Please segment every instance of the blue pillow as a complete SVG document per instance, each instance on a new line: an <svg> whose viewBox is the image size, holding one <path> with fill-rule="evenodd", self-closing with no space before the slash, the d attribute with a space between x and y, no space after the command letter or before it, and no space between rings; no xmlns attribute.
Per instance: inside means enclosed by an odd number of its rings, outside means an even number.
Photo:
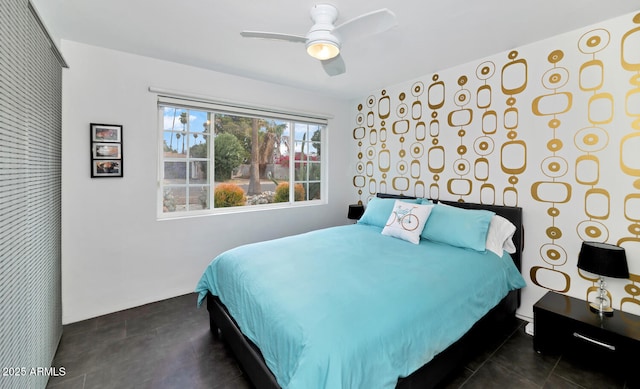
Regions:
<svg viewBox="0 0 640 389"><path fill-rule="evenodd" d="M393 210L396 199L394 198L381 198L375 197L370 199L361 218L358 221L359 224L364 224L376 226L384 228ZM419 204L420 199L400 199L404 202Z"/></svg>
<svg viewBox="0 0 640 389"><path fill-rule="evenodd" d="M442 204L437 204L432 210L421 235L424 239L445 243L454 246L472 249L483 253L486 249L486 240L489 227L492 218L495 213L487 210L474 210L459 208Z"/></svg>

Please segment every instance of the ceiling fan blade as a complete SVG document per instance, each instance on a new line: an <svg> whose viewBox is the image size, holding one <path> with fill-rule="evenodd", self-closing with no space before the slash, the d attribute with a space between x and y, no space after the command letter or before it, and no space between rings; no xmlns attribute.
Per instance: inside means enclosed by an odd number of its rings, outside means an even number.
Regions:
<svg viewBox="0 0 640 389"><path fill-rule="evenodd" d="M335 27L332 33L337 34L343 41L355 39L370 35L381 33L397 25L396 17L394 13L388 9L384 8L364 14L349 20Z"/></svg>
<svg viewBox="0 0 640 389"><path fill-rule="evenodd" d="M330 76L334 76L342 74L346 72L346 66L343 59L341 55L336 56L336 57L326 60L321 61L323 67L326 73Z"/></svg>
<svg viewBox="0 0 640 389"><path fill-rule="evenodd" d="M307 39L303 36L294 35L290 34L276 33L269 32L251 31L243 31L239 34L246 38L258 38L263 39L282 40L286 41L295 42L305 43Z"/></svg>

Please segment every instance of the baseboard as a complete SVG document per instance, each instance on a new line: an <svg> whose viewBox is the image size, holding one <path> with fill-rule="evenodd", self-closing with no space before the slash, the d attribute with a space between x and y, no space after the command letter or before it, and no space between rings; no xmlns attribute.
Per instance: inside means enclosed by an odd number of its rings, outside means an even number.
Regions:
<svg viewBox="0 0 640 389"><path fill-rule="evenodd" d="M534 324L533 322L529 322L525 327L525 333L526 333L531 336L535 335L534 334Z"/></svg>

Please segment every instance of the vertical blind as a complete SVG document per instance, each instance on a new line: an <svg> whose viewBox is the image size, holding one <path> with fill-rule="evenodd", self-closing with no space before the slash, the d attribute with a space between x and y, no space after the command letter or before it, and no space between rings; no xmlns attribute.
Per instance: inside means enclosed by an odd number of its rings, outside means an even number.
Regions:
<svg viewBox="0 0 640 389"><path fill-rule="evenodd" d="M0 376L0 388L45 388L48 378L45 374L15 376L24 372L14 370L24 368L28 374L31 368L50 367L62 331L61 320L61 249L60 245L61 223L61 68L65 65L28 0L1 0L0 5L0 367L6 375Z"/></svg>

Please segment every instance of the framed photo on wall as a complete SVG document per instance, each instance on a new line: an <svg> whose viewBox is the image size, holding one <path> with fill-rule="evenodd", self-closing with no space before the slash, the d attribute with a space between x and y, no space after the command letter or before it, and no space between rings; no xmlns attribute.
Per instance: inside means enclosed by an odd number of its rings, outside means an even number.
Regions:
<svg viewBox="0 0 640 389"><path fill-rule="evenodd" d="M90 146L91 178L110 177L123 177L123 160L122 125L102 124L90 123Z"/></svg>
<svg viewBox="0 0 640 389"><path fill-rule="evenodd" d="M92 147L92 155L93 159L121 159L122 154L121 151L121 143L107 143L93 142Z"/></svg>
<svg viewBox="0 0 640 389"><path fill-rule="evenodd" d="M91 142L122 142L122 125L117 125L99 124L91 123Z"/></svg>
<svg viewBox="0 0 640 389"><path fill-rule="evenodd" d="M122 177L122 171L121 160L93 160L92 173L92 177Z"/></svg>

